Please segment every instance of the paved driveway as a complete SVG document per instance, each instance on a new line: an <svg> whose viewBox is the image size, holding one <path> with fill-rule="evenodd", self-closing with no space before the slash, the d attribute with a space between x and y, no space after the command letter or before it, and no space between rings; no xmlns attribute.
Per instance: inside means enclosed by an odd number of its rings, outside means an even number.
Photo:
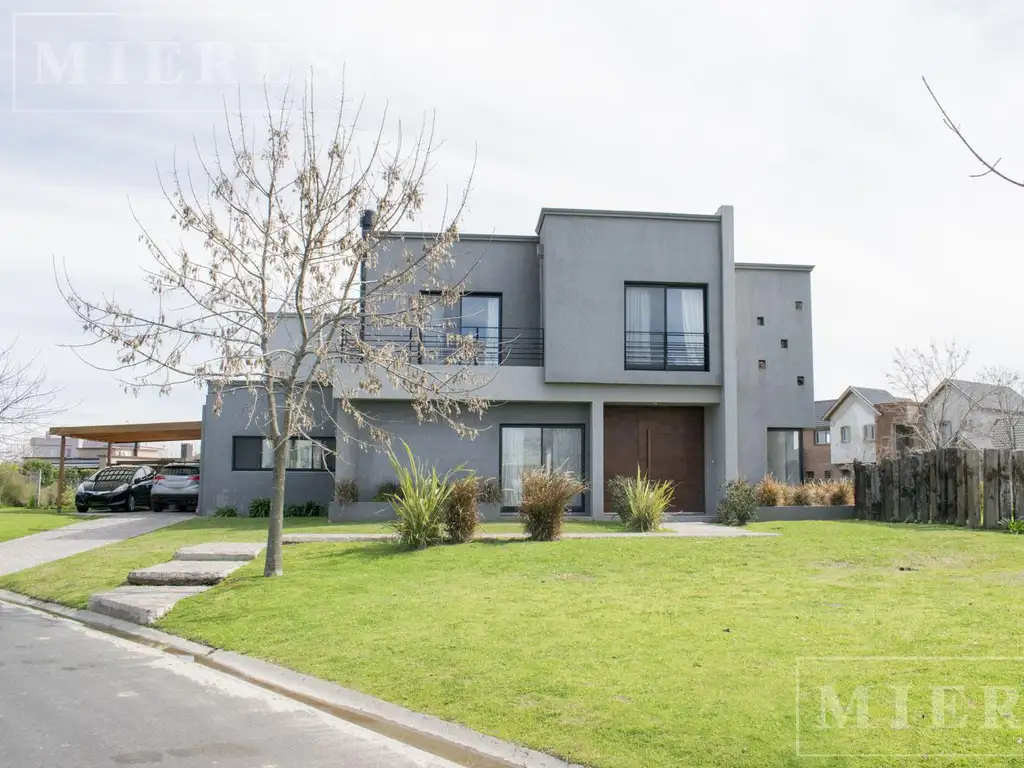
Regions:
<svg viewBox="0 0 1024 768"><path fill-rule="evenodd" d="M137 536L192 518L193 514L146 513L142 514L112 516L76 523L60 528L0 543L0 575L4 575Z"/></svg>

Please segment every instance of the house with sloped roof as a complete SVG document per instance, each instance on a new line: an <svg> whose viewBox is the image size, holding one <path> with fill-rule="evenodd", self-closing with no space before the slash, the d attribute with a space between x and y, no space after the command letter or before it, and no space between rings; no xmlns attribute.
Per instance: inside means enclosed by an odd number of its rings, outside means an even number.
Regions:
<svg viewBox="0 0 1024 768"><path fill-rule="evenodd" d="M907 401L884 389L849 386L827 409L821 418L829 424L831 464L848 472L854 461L875 462L895 444L895 429L898 423L902 426Z"/></svg>
<svg viewBox="0 0 1024 768"><path fill-rule="evenodd" d="M922 401L916 426L917 440L927 448L960 446L977 449L999 448L1004 449L1024 449L1024 396L1009 386L956 379L947 379L942 382Z"/></svg>

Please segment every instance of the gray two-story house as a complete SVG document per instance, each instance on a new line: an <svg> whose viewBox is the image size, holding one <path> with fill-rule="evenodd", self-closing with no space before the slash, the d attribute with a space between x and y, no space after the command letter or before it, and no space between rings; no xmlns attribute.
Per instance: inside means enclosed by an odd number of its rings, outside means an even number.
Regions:
<svg viewBox="0 0 1024 768"><path fill-rule="evenodd" d="M726 206L713 215L557 209L542 209L533 235L462 235L454 248L454 275L470 270L465 297L445 315L455 328L485 341L479 362L486 377L478 393L491 401L483 418L470 423L480 431L475 440L461 439L447 425L417 422L407 394L388 387L357 405L381 427L407 443L416 455L443 470L462 465L501 483L504 513L514 512L524 470L549 464L573 469L586 479L589 490L574 502L573 513L599 518L606 514L605 481L615 474L634 475L638 467L652 477L674 481L676 512L712 513L724 481L741 476L754 480L769 472L794 482L801 480L801 430L814 419L810 266L735 262L733 208ZM251 498L270 495L270 473L257 428L250 425L248 394L241 391L225 397L222 414L215 416L210 403L204 411L202 510L208 513L222 503L245 508ZM395 479L385 454L356 446L359 430L326 389L316 406L326 415L320 444L297 449L298 465L288 475L287 502L331 501L334 478L357 480L361 500L370 500L383 482ZM361 375L340 362L339 377ZM376 269L388 269L386 248Z"/></svg>

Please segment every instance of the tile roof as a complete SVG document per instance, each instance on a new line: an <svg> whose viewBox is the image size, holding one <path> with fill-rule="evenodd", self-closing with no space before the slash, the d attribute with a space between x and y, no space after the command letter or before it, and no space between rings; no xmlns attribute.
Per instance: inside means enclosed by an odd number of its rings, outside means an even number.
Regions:
<svg viewBox="0 0 1024 768"><path fill-rule="evenodd" d="M824 415L832 408L836 401L832 399L830 400L823 400L815 401L814 406L815 416L814 427L820 428L829 426L829 422L824 419Z"/></svg>

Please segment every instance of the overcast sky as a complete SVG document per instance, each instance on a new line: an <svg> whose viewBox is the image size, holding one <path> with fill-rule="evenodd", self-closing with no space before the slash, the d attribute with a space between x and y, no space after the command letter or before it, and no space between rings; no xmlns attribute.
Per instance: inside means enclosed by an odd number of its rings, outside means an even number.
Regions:
<svg viewBox="0 0 1024 768"><path fill-rule="evenodd" d="M736 207L736 260L814 263L815 396L834 397L847 385L884 386L894 347L955 339L972 348L972 365L1024 365L1020 317L1022 191L996 180L968 178L979 169L941 121L920 80L924 74L978 147L1024 178L1024 93L1019 86L1024 57L1024 3L978 0L818 2L652 2L494 2L474 0L217 3L217 16L199 2L2 2L14 36L0 35L8 78L0 78L0 229L3 233L0 322L5 340L17 334L22 355L38 354L75 408L65 420L80 423L199 418L203 394L197 390L127 398L112 379L56 345L83 337L55 289L50 260L62 259L83 291L144 300L138 269L146 258L128 204L154 229L168 226L155 172L211 135L222 98L240 91L217 80L234 70L244 99L253 104L265 75L275 82L313 67L319 94L335 90L343 66L348 95L364 98L368 127L388 107L390 118L413 126L435 111L437 136L445 140L432 181L434 216L445 194L460 190L476 156L476 171L464 231L530 234L542 205L710 213L725 203ZM179 41L188 72L181 88L146 84L148 63L129 49L119 85L105 80L113 40L132 47L148 40ZM75 41L89 43L88 83L37 86L39 40L57 56L41 63L52 76ZM200 43L219 44L235 58L207 63L207 84L201 84ZM27 11L122 11L112 17L14 16Z"/></svg>

